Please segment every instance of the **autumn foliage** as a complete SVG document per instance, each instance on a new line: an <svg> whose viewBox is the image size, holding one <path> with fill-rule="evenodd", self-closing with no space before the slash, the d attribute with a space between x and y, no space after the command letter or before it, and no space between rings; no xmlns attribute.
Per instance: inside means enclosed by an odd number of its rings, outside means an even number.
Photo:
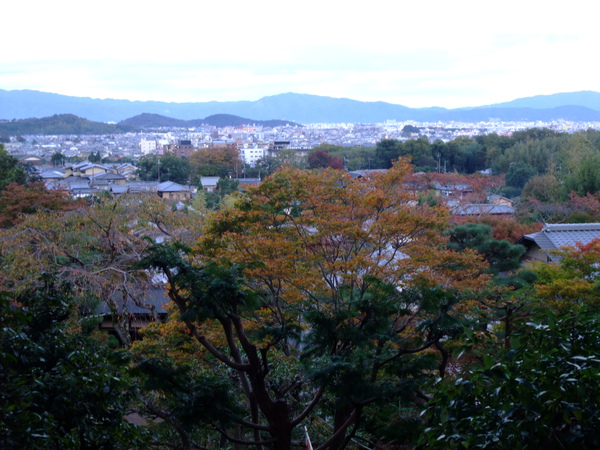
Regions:
<svg viewBox="0 0 600 450"><path fill-rule="evenodd" d="M0 227L5 228L11 227L22 221L25 215L33 214L39 211L49 210L54 211L65 211L77 209L87 202L72 200L68 193L61 191L48 191L42 182L25 185L14 183L9 184L0 194Z"/></svg>
<svg viewBox="0 0 600 450"><path fill-rule="evenodd" d="M308 416L319 417L333 416L333 431L323 427L315 436L326 449L344 448L358 430L365 408L414 395L418 384L405 385L399 381L400 373L426 366L431 370L446 363L437 360L435 353L456 324L455 307L470 290L476 290L486 282L483 260L473 251L456 252L448 249L442 230L447 226L448 210L420 203L404 183L412 168L401 161L386 173L355 179L336 169L317 172L283 169L241 195L234 207L213 215L194 249L177 246L156 246L145 260L148 266L166 273L169 283L169 296L174 300L191 335L202 345L216 371L235 371L237 382L231 385L250 417L236 431L222 429L223 436L232 442L270 442L278 449L287 449L302 435L298 427Z"/></svg>

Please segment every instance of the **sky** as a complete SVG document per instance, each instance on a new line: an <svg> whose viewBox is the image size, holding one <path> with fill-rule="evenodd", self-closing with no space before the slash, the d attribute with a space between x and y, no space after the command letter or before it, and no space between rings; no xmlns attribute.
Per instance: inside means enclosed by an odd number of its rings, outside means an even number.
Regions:
<svg viewBox="0 0 600 450"><path fill-rule="evenodd" d="M439 106L449 108L486 105L536 95L585 90L600 91L597 57L600 44L600 29L597 25L597 8L593 2L578 0L566 2L529 0L493 2L455 0L388 1L308 0L288 2L266 0L190 1L170 0L165 2L129 0L90 2L66 0L25 0L8 2L2 7L0 66L0 90L30 89L82 97L187 102L254 100L267 96L290 92L394 103L412 107Z"/></svg>

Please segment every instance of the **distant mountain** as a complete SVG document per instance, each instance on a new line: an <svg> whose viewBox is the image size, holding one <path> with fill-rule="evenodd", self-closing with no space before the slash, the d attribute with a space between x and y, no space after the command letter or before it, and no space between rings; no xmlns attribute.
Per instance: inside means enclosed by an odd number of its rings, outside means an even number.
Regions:
<svg viewBox="0 0 600 450"><path fill-rule="evenodd" d="M449 109L436 107L426 108L414 108L383 102L364 102L343 98L335 98L304 94L288 93L264 97L256 101L176 103L150 101L146 102L121 100L73 97L28 90L0 91L0 119L40 117L69 113L92 120L117 122L146 113L164 116L184 121L195 121L199 118L222 114L253 118L252 122L275 119L305 124L319 122L333 123L337 122L376 123L388 120L429 122L446 121L466 121L475 122L496 119L508 121L527 120L547 120L562 119L577 121L600 121L600 93L587 91L530 97L499 104L471 108Z"/></svg>
<svg viewBox="0 0 600 450"><path fill-rule="evenodd" d="M575 105L585 107L594 110L600 111L600 93L592 91L578 91L580 92L561 93L521 98L508 102L500 103L492 105L479 107L484 108L492 107L497 108L525 108L546 109L555 108L563 106L573 106Z"/></svg>
<svg viewBox="0 0 600 450"><path fill-rule="evenodd" d="M204 124L218 127L235 126L250 125L254 124L269 127L273 127L289 125L300 125L289 121L277 120L258 120L243 118L238 116L227 114L218 114L209 116L203 119L187 120L176 119L156 114L143 113L134 117L121 121L120 124L149 129L152 128L166 128L170 127L185 128L198 127Z"/></svg>
<svg viewBox="0 0 600 450"><path fill-rule="evenodd" d="M127 125L102 123L90 121L71 114L61 114L39 119L35 118L29 119L22 119L2 122L0 120L0 135L5 134L14 136L21 135L84 135L119 134L129 132L138 131L138 129Z"/></svg>

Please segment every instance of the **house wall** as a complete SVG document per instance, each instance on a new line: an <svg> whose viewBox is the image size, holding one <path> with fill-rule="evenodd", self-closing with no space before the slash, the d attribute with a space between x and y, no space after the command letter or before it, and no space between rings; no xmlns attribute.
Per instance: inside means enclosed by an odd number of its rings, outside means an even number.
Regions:
<svg viewBox="0 0 600 450"><path fill-rule="evenodd" d="M546 263L551 261L550 260L546 252L542 250L539 246L535 245L529 248L523 257L523 261L538 261Z"/></svg>

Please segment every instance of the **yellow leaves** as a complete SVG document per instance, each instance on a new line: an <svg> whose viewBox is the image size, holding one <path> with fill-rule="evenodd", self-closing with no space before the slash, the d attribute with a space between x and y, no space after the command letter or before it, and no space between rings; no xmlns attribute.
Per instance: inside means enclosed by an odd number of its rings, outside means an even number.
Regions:
<svg viewBox="0 0 600 450"><path fill-rule="evenodd" d="M300 304L308 299L320 307L331 299L340 297L340 290L362 290L372 277L402 288L416 283L432 287L475 289L482 287L488 280L481 273L484 265L480 257L471 252L457 253L447 249L441 231L448 221L447 208L417 204L413 193L404 188L404 181L412 168L404 162L399 162L386 173L354 180L345 172L330 170L315 173L287 168L279 171L260 185L249 189L244 198L235 208L213 216L195 250L200 258L210 258L248 265L245 272L253 289L268 293L270 298L288 305Z"/></svg>

